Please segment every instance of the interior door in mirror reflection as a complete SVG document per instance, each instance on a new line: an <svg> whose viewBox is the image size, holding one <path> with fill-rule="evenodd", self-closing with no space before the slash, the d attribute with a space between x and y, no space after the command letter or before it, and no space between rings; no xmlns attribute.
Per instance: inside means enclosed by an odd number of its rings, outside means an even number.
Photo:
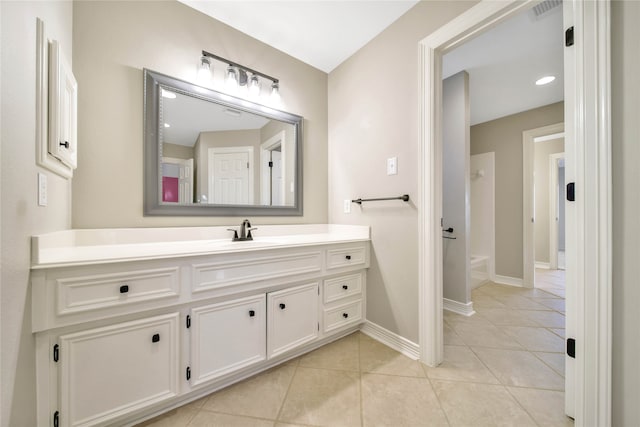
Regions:
<svg viewBox="0 0 640 427"><path fill-rule="evenodd" d="M225 204L240 205L253 203L252 191L252 152L251 147L239 147L235 149L227 146L224 150L214 148L210 149L210 161L209 165L211 169L209 175L212 180L209 190L209 199L211 203L218 204Z"/></svg>
<svg viewBox="0 0 640 427"><path fill-rule="evenodd" d="M193 159L182 159L163 157L162 160L162 201L166 203L189 204L193 202Z"/></svg>

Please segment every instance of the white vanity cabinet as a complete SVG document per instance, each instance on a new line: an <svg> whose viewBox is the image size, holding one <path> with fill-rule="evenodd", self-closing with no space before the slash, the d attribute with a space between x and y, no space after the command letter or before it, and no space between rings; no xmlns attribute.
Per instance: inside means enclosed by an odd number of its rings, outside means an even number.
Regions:
<svg viewBox="0 0 640 427"><path fill-rule="evenodd" d="M319 290L318 283L317 282L269 293L267 297L268 311L268 327L267 331L268 341L268 357L272 358L316 339L319 335L318 308L318 298Z"/></svg>
<svg viewBox="0 0 640 427"><path fill-rule="evenodd" d="M60 410L56 416L60 426L80 426L103 425L122 415L137 411L177 396L179 392L179 351L178 312L147 318L79 332L60 335L54 348L54 361L59 360L58 373Z"/></svg>
<svg viewBox="0 0 640 427"><path fill-rule="evenodd" d="M176 245L192 252L171 255L165 247L155 248L162 253L158 256L139 256L154 245L78 249L78 258L94 252L110 254L114 257L77 261L59 258L47 264L42 261L59 254L36 245L32 273L32 325L36 340L36 350L38 427L50 427L131 425L196 399L328 343L358 329L365 318L366 269L369 265L369 242L367 238L345 242L314 236L302 236L296 245L279 244L275 247L246 244L232 245L226 240L217 251L215 244L200 243L203 249L195 253L191 244ZM88 239L65 236L65 241ZM65 247L64 254L75 252Z"/></svg>
<svg viewBox="0 0 640 427"><path fill-rule="evenodd" d="M225 375L260 362L266 360L266 298L264 294L215 304L197 307L192 310L188 320L191 331L190 350L191 359L190 374L191 387L195 387Z"/></svg>

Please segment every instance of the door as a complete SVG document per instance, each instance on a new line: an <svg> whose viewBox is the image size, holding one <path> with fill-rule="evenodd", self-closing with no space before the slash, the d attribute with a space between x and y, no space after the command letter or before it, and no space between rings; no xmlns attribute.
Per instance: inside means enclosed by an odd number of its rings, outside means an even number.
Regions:
<svg viewBox="0 0 640 427"><path fill-rule="evenodd" d="M248 151L242 151L218 152L214 150L212 154L212 161L210 165L213 170L209 175L211 179L209 199L211 203L218 204L236 204L241 205L250 203L250 161L250 157Z"/></svg>
<svg viewBox="0 0 640 427"><path fill-rule="evenodd" d="M182 159L163 157L162 160L162 202L169 203L189 204L194 202L193 193L194 189L193 176L193 167L194 159Z"/></svg>
<svg viewBox="0 0 640 427"><path fill-rule="evenodd" d="M268 357L273 358L292 349L316 339L319 333L318 310L318 283L313 283L271 293L267 294L268 317L268 327L267 331L268 341Z"/></svg>
<svg viewBox="0 0 640 427"><path fill-rule="evenodd" d="M272 168L271 169L271 192L272 196L271 205L274 206L280 206L284 205L283 181L282 170L282 155L281 151L272 150L271 153Z"/></svg>
<svg viewBox="0 0 640 427"><path fill-rule="evenodd" d="M101 424L108 425L119 416L147 407L172 398L178 394L179 376L179 361L178 312L165 315L59 336L60 390L60 426L85 426Z"/></svg>
<svg viewBox="0 0 640 427"><path fill-rule="evenodd" d="M216 378L266 359L266 301L265 294L260 295L196 308L191 311L191 353L192 385L197 385Z"/></svg>

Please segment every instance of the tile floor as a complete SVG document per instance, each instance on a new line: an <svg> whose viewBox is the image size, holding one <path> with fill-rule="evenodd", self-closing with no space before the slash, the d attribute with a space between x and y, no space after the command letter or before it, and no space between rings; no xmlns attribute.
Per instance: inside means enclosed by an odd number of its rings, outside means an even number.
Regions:
<svg viewBox="0 0 640 427"><path fill-rule="evenodd" d="M263 426L282 427L307 426L572 426L574 422L563 414L564 391L564 303L562 296L540 289L524 289L489 283L472 291L476 316L466 317L444 311L444 362L438 368L430 368L408 358L361 333L355 333L292 361L144 423L145 427ZM562 289L549 278L549 288Z"/></svg>

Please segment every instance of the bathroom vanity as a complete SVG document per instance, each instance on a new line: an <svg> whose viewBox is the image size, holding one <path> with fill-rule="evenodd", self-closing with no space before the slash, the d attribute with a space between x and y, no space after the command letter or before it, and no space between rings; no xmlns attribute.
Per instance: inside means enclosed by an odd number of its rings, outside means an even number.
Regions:
<svg viewBox="0 0 640 427"><path fill-rule="evenodd" d="M253 241L233 242L227 227L84 230L71 230L32 237L32 326L36 341L38 426L60 426L129 425L201 397L357 330L365 319L366 271L369 265L369 227L332 225L298 225L290 226L259 226Z"/></svg>

